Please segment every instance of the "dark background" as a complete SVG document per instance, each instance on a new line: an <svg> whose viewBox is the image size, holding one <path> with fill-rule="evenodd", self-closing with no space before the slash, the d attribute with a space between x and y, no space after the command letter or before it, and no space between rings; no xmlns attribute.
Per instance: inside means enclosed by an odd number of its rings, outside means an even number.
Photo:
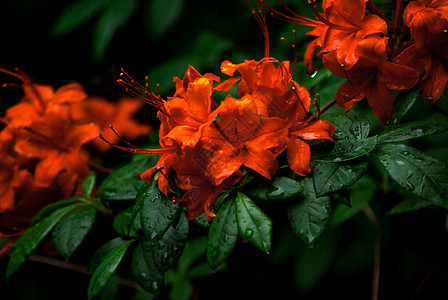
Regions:
<svg viewBox="0 0 448 300"><path fill-rule="evenodd" d="M116 30L102 57L95 57L93 50L93 31L101 15L101 11L72 32L57 37L51 32L61 13L74 1L40 0L20 0L16 1L2 1L0 12L0 66L8 69L19 68L33 77L37 82L58 87L72 81L77 81L83 84L90 95L101 95L115 101L125 91L115 83L122 67L141 83L148 74L152 87L159 81L163 98L169 96L173 89L172 76L182 76L189 63L202 73L209 72L219 75L219 64L226 58L237 64L247 59L261 59L263 55L263 37L247 3L242 0L212 1L202 0L185 1L181 12L168 29L155 36L148 25L150 1L135 1L137 7L125 24ZM264 207L274 222L273 246L269 256L246 244L239 244L230 257L226 269L207 278L193 281L196 299L256 298L261 299L326 299L330 298L369 299L371 294L374 249L377 242L376 228L362 212L343 224L328 230L316 248L311 251L291 232L283 203L274 203ZM446 213L434 207L402 215L385 216L385 211L402 198L397 194L377 194L371 205L381 221L381 268L379 294L381 299L448 299L447 235L445 223ZM89 276L36 262L28 262L6 284L4 280L7 258L0 260L0 299L86 299ZM297 28L302 52L306 43L303 33L308 30L268 17L272 47L271 55L281 60L292 59L293 53L288 44L279 40L282 35L293 41L291 29ZM0 94L0 113L20 99L21 90L1 89ZM83 245L74 260L87 261L97 247L94 240ZM156 126L155 109L146 106L137 117ZM310 15L311 11L301 1L287 1L302 14ZM121 287L117 299L131 299L135 293L131 288ZM0 75L1 83L15 81L4 75ZM374 168L371 172L374 179L382 180ZM303 71L299 70L295 76L303 77ZM111 231L106 221L103 229Z"/></svg>

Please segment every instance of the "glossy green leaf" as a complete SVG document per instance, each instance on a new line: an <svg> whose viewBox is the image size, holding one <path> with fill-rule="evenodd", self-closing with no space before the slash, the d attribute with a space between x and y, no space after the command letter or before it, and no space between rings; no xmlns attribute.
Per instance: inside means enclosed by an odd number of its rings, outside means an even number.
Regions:
<svg viewBox="0 0 448 300"><path fill-rule="evenodd" d="M264 200L270 200L285 199L297 196L303 189L303 186L295 180L285 177L276 177L269 186L265 182L261 182L255 185L248 190L248 194L257 198Z"/></svg>
<svg viewBox="0 0 448 300"><path fill-rule="evenodd" d="M333 113L329 113L331 114L325 114L321 116L321 118L330 122L335 126L335 132L333 136L333 139L338 140L349 139L353 140L357 138L356 137L353 131L353 121L349 116L341 114Z"/></svg>
<svg viewBox="0 0 448 300"><path fill-rule="evenodd" d="M85 204L87 205L81 205L72 210L61 219L56 226L52 234L54 245L57 251L67 260L70 258L73 253L83 241L95 222L96 210L94 206Z"/></svg>
<svg viewBox="0 0 448 300"><path fill-rule="evenodd" d="M238 236L238 231L236 209L235 200L233 199L224 204L217 214L211 225L208 237L207 250L207 260L210 267L215 270L224 263L226 259L230 254L235 246Z"/></svg>
<svg viewBox="0 0 448 300"><path fill-rule="evenodd" d="M91 299L101 291L109 279L114 273L127 251L129 247L135 240L129 240L117 247L112 249L103 259L96 269L91 278L88 287L88 298Z"/></svg>
<svg viewBox="0 0 448 300"><path fill-rule="evenodd" d="M348 190L347 189L343 189L329 194L327 195L333 200L343 204L348 207L351 207L350 194Z"/></svg>
<svg viewBox="0 0 448 300"><path fill-rule="evenodd" d="M70 206L61 208L55 211L50 215L29 229L10 247L14 249L9 261L6 272L6 277L7 279L25 262L27 258L40 244L47 235L50 232L63 216L80 205L83 204L75 204Z"/></svg>
<svg viewBox="0 0 448 300"><path fill-rule="evenodd" d="M356 115L352 118L344 114L334 113L329 113L321 116L321 118L330 122L335 126L335 132L333 136L334 140L339 140L350 139L348 140L364 139L368 137L370 130L370 124L367 118L361 115Z"/></svg>
<svg viewBox="0 0 448 300"><path fill-rule="evenodd" d="M338 191L352 185L363 176L367 169L367 159L363 159L360 161L353 161L342 163L322 162L318 162L313 165L313 177L317 197L333 192Z"/></svg>
<svg viewBox="0 0 448 300"><path fill-rule="evenodd" d="M86 177L82 185L82 187L83 193L86 199L90 199L91 197L91 193L93 189L96 182L96 174L97 173L93 172Z"/></svg>
<svg viewBox="0 0 448 300"><path fill-rule="evenodd" d="M148 191L142 195L141 212L141 225L142 231L150 243L155 244L160 237L162 237L171 225L180 211L178 205L174 205L165 195L160 192L157 181L154 181Z"/></svg>
<svg viewBox="0 0 448 300"><path fill-rule="evenodd" d="M272 225L272 221L252 200L242 193L238 192L235 199L236 204L238 229L242 237L262 251L268 253L271 245Z"/></svg>
<svg viewBox="0 0 448 300"><path fill-rule="evenodd" d="M99 61L103 59L106 49L110 44L117 30L125 24L131 17L137 7L137 0L111 0L112 2L107 9L101 16L95 26L93 32L93 53L95 60Z"/></svg>
<svg viewBox="0 0 448 300"><path fill-rule="evenodd" d="M445 163L430 156L409 146L400 144L385 144L378 148L378 156L382 164L390 175L401 187L410 192L437 205L448 208L448 168Z"/></svg>
<svg viewBox="0 0 448 300"><path fill-rule="evenodd" d="M444 132L448 130L448 117L441 114L435 114L430 117L422 121L417 121L405 123L386 131L378 136L378 143L400 142L407 140L440 133Z"/></svg>
<svg viewBox="0 0 448 300"><path fill-rule="evenodd" d="M210 223L207 218L208 218L208 215L205 213L204 213L192 221L196 226L202 229L204 229L208 230L210 227Z"/></svg>
<svg viewBox="0 0 448 300"><path fill-rule="evenodd" d="M114 249L120 246L128 241L121 237L117 237L111 240L110 240L97 249L90 262L88 265L88 270L92 270L96 269L104 258L105 257Z"/></svg>
<svg viewBox="0 0 448 300"><path fill-rule="evenodd" d="M180 16L184 6L185 0L173 0L169 1L161 0L153 0L148 3L148 8L146 17L147 23L147 27L148 33L150 37L155 38L163 34L170 28L174 25L178 18Z"/></svg>
<svg viewBox="0 0 448 300"><path fill-rule="evenodd" d="M132 206L125 209L117 214L114 219L113 226L114 230L120 234L130 236L136 237L138 232L141 228L140 214L138 213L135 215L133 214L134 210L134 206Z"/></svg>
<svg viewBox="0 0 448 300"><path fill-rule="evenodd" d="M67 34L77 29L87 22L91 18L96 14L100 12L111 0L97 0L93 1L89 0L79 0L81 1L74 2L65 8L59 16L52 29L53 35L58 36L62 35Z"/></svg>
<svg viewBox="0 0 448 300"><path fill-rule="evenodd" d="M419 99L423 99L420 88L416 88L411 90L401 91L400 92L397 97L391 119L391 125L393 126L399 123L413 106L417 101Z"/></svg>
<svg viewBox="0 0 448 300"><path fill-rule="evenodd" d="M148 169L154 166L157 161L158 157L157 155L146 155L144 159L133 162L125 165L117 169L110 174L101 182L99 190L100 191L104 189L112 188L123 181L127 181L131 179L135 179L135 177L143 172Z"/></svg>
<svg viewBox="0 0 448 300"><path fill-rule="evenodd" d="M137 179L131 179L123 181L112 186L108 186L101 189L100 188L99 192L94 196L102 199L113 200L133 200L137 198L138 192L145 183L143 180L135 178Z"/></svg>
<svg viewBox="0 0 448 300"><path fill-rule="evenodd" d="M144 240L140 240L136 246L133 253L131 261L131 271L135 280L141 286L147 291L151 293L156 295L160 293L164 286L164 275L158 269L154 261L154 257L152 254L152 245L148 242Z"/></svg>
<svg viewBox="0 0 448 300"><path fill-rule="evenodd" d="M344 204L340 204L335 207L332 212L329 224L332 226L336 226L348 220L363 210L373 198L378 188L377 184L374 180L369 177L364 176L352 186L349 188L350 194L350 198L351 208Z"/></svg>
<svg viewBox="0 0 448 300"><path fill-rule="evenodd" d="M352 140L348 139L339 140L335 141L333 149L331 151L318 153L312 155L312 160L315 161L338 162L346 161L354 159L360 157L369 153L374 149L377 143L377 138L378 137L374 136L369 138Z"/></svg>
<svg viewBox="0 0 448 300"><path fill-rule="evenodd" d="M217 198L214 205L213 206L213 210L215 211L219 211L219 210L224 203L225 203L227 198L230 196L231 192L229 190L225 190L221 192ZM208 215L205 213L202 215L206 218Z"/></svg>
<svg viewBox="0 0 448 300"><path fill-rule="evenodd" d="M161 239L156 243L152 249L152 253L154 260L156 266L160 273L164 273L170 269L174 263L178 260L184 248L188 238L189 228L189 223L186 217L185 213L182 213L178 222L175 227L170 226Z"/></svg>
<svg viewBox="0 0 448 300"><path fill-rule="evenodd" d="M330 213L330 197L326 196L321 197L317 197L315 191L312 177L305 177L302 181L304 191L295 199L289 199L287 206L288 218L295 234L299 236L309 248L313 248L326 229Z"/></svg>
<svg viewBox="0 0 448 300"><path fill-rule="evenodd" d="M353 121L351 130L356 138L359 139L363 139L367 138L370 132L370 124L368 120L365 116L361 115L356 115L353 117Z"/></svg>
<svg viewBox="0 0 448 300"><path fill-rule="evenodd" d="M83 197L79 196L74 196L67 199L62 200L46 206L42 209L39 212L33 219L30 225L30 227L32 227L41 221L49 216L54 212L59 209L73 204L79 202L83 202L87 201Z"/></svg>

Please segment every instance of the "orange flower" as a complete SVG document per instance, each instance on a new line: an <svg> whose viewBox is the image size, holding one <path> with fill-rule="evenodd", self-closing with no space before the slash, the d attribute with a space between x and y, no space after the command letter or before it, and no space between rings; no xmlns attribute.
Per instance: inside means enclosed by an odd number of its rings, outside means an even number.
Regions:
<svg viewBox="0 0 448 300"><path fill-rule="evenodd" d="M271 148L283 150L287 131L284 120L277 118L264 118L258 112L254 100L251 96L247 95L242 98L238 99L228 96L215 111L211 114L209 123L203 128L201 138L202 144L205 149L209 151L211 156L206 168L206 174L217 186L238 171L242 165L254 170L263 176L269 179L276 172L278 163L276 159L276 154L270 151Z"/></svg>
<svg viewBox="0 0 448 300"><path fill-rule="evenodd" d="M305 54L305 64L308 70L314 72L318 70L312 63L313 53L318 47L322 48L318 55L321 59L326 52L335 52L335 58L339 64L343 64L347 70L353 67L359 59L355 50L358 44L366 37L373 34L379 34L383 35L387 34L388 27L387 24L380 16L373 14L366 15L366 0L342 0L338 1L332 0L327 0L322 3L323 13L318 12L313 0L309 2L318 20L316 21L295 14L290 16L268 6L272 11L289 22L316 28L307 34L317 38L309 44ZM281 0L282 6L291 11L285 4Z"/></svg>
<svg viewBox="0 0 448 300"><path fill-rule="evenodd" d="M234 64L228 61L222 62L221 69L223 73L232 77L213 87L214 82L220 82L219 78L212 74L201 75L190 65L182 81L175 77L176 89L174 97L164 100L159 96L154 95L148 87L144 88L124 73L124 77L119 80L132 94L139 95L146 101L159 109L158 117L161 121L160 138L161 149L146 149L130 148L130 152L160 154L159 160L156 166L142 174L142 179L151 182L156 171L160 173L158 179L159 189L173 201L188 209L187 218L193 219L205 212L211 217L214 216L212 206L221 191L232 186L241 180L245 167L250 169L269 179L276 173L278 165L277 156L288 147L288 160L293 170L300 175L310 174L310 148L303 140L322 139L331 139L335 127L327 121L310 121L315 118L307 119L311 101L308 91L291 80L292 75L289 69L289 62L280 63L275 59L269 57L269 42L265 19L260 3L255 1L262 16L253 11L262 29L265 39L265 58L260 61L250 60L240 64ZM229 95L218 106L211 95L215 90L224 92L231 88L237 81L239 100ZM241 76L234 77L236 70Z"/></svg>
<svg viewBox="0 0 448 300"><path fill-rule="evenodd" d="M311 98L306 88L302 87L291 79L292 75L289 70L289 62L284 62L280 63L272 58L266 58L259 62L251 61L247 61L243 64L235 65L227 61L223 63L221 68L224 73L232 76L237 69L241 74L241 82L238 87L239 93L244 95L244 92L250 94L254 106L256 106L260 117L264 120L268 120L276 118L280 119L284 121L283 127L287 129L286 135L282 137L283 139L277 141L277 147L270 145L270 151L277 155L287 147L288 155L288 161L291 169L299 175L304 176L311 173L310 162L310 147L302 140L325 139L332 140L332 136L335 130L332 124L324 120L312 121L307 121L311 103ZM275 67L274 62L278 63L278 67Z"/></svg>
<svg viewBox="0 0 448 300"><path fill-rule="evenodd" d="M9 153L9 149L5 148L0 150L0 154L2 158L0 161L0 212L4 213L8 211L14 210L15 206L15 197L17 188L23 186L27 179L31 174L25 169L21 168L20 158L15 157Z"/></svg>
<svg viewBox="0 0 448 300"><path fill-rule="evenodd" d="M113 103L103 98L97 97L91 97L81 102L72 104L70 111L73 120L83 123L94 123L98 125L104 137L113 144L119 142L120 138L107 127L111 124L118 133L125 138L133 140L141 136L148 136L151 132L151 126L140 124L132 117L141 107L143 103L136 99L128 97L121 98L117 103ZM108 151L109 146L100 139L96 138L91 143L102 152Z"/></svg>
<svg viewBox="0 0 448 300"><path fill-rule="evenodd" d="M435 103L441 96L446 86L448 78L448 1L411 1L406 8L404 15L404 23L411 28L411 34L415 42L394 58L394 62L411 67L424 74L420 84L424 97L429 104Z"/></svg>
<svg viewBox="0 0 448 300"><path fill-rule="evenodd" d="M14 145L14 151L24 157L34 159L39 159L35 169L35 177L37 181L44 186L50 186L57 175L62 172L66 172L66 174L72 174L69 186L77 179L83 179L89 172L87 161L88 155L80 148L86 143L94 139L97 135L99 131L98 127L93 123L81 124L76 124L71 120L69 112L69 107L55 104L47 107L42 121L35 122L21 130L20 134Z"/></svg>
<svg viewBox="0 0 448 300"><path fill-rule="evenodd" d="M386 51L387 38L381 38L377 36L372 36L361 41L356 49L357 55L359 59L352 69L346 70L340 65L335 56L335 52L324 55L324 65L335 75L349 79L338 90L336 97L337 104L341 107L345 107L347 112L354 104L366 98L373 112L383 125L390 119L394 105L395 98L389 90L399 90L408 89L414 86L418 81L418 73L414 70L408 67L388 62Z"/></svg>
<svg viewBox="0 0 448 300"><path fill-rule="evenodd" d="M22 98L20 103L7 109L5 118L6 126L0 134L0 142L11 143L22 128L28 126L34 122L43 120L43 116L48 105L64 104L78 102L86 98L86 95L81 85L77 83L68 84L55 91L51 86L35 84L27 75L22 72L13 72L0 68L0 72L8 74L22 81L22 88L24 92L24 97Z"/></svg>

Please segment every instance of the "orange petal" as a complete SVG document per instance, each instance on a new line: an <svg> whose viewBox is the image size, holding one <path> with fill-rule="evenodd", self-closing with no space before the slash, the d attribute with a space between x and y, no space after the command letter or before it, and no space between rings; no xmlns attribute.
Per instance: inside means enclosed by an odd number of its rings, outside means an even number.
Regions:
<svg viewBox="0 0 448 300"><path fill-rule="evenodd" d="M305 176L311 174L310 159L311 157L310 148L308 144L298 138L290 138L288 142L287 157L290 168L297 174L301 176Z"/></svg>
<svg viewBox="0 0 448 300"><path fill-rule="evenodd" d="M73 83L63 86L57 90L53 97L53 102L57 103L61 103L78 102L84 100L87 96L82 85L78 83Z"/></svg>

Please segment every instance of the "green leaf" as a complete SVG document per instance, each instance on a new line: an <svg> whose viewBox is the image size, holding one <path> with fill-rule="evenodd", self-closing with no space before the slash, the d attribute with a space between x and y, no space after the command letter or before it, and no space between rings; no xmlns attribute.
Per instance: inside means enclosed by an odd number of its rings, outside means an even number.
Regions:
<svg viewBox="0 0 448 300"><path fill-rule="evenodd" d="M154 181L148 191L142 195L141 212L141 225L143 233L150 243L155 244L160 237L166 232L173 222L180 211L178 205L174 205L165 195L161 193L158 187L158 182Z"/></svg>
<svg viewBox="0 0 448 300"><path fill-rule="evenodd" d="M285 177L277 177L273 180L271 185L268 185L264 182L260 182L250 189L249 188L248 194L257 198L264 200L271 200L284 199L291 198L296 196L303 191L303 186L295 180Z"/></svg>
<svg viewBox="0 0 448 300"><path fill-rule="evenodd" d="M146 15L148 32L150 37L154 38L158 37L162 35L169 29L174 25L178 18L181 14L184 6L185 0L172 0L168 1L164 0L153 0L148 3L147 17Z"/></svg>
<svg viewBox="0 0 448 300"><path fill-rule="evenodd" d="M423 98L421 92L420 88L404 91L400 91L395 102L395 106L392 114L391 121L391 125L394 126L398 124L402 120L406 114L413 106L419 98Z"/></svg>
<svg viewBox="0 0 448 300"><path fill-rule="evenodd" d="M140 214L138 213L134 215L134 209L136 209L132 206L125 209L117 214L114 219L113 226L114 230L120 234L135 237L137 236L137 233L141 228Z"/></svg>
<svg viewBox="0 0 448 300"><path fill-rule="evenodd" d="M342 223L346 221L360 212L373 198L376 192L377 188L377 183L369 177L365 176L349 188L350 196L351 208L344 204L339 204L334 208L329 222L331 226L335 226Z"/></svg>
<svg viewBox="0 0 448 300"><path fill-rule="evenodd" d="M365 116L361 115L355 115L353 119L352 127L352 131L357 139L364 139L368 137L370 130L370 124L368 120Z"/></svg>
<svg viewBox="0 0 448 300"><path fill-rule="evenodd" d="M102 199L113 200L132 200L136 199L138 192L145 183L142 179L129 179L116 184L113 186L108 186L101 189L95 196Z"/></svg>
<svg viewBox="0 0 448 300"><path fill-rule="evenodd" d="M67 199L62 200L46 206L42 209L40 211L33 219L30 225L30 227L32 227L41 221L49 216L54 212L59 209L73 204L79 202L83 202L87 201L83 197L79 196L74 196Z"/></svg>
<svg viewBox="0 0 448 300"><path fill-rule="evenodd" d="M207 220L208 216L205 212L198 217L192 221L195 225L202 229L204 229L208 230L210 227L210 222Z"/></svg>
<svg viewBox="0 0 448 300"><path fill-rule="evenodd" d="M426 119L422 121L416 121L402 124L392 129L386 131L378 136L378 143L398 142L421 137L429 135L437 134L448 130L448 117L437 113Z"/></svg>
<svg viewBox="0 0 448 300"><path fill-rule="evenodd" d="M55 211L50 215L29 229L10 247L14 249L9 261L6 272L6 278L9 279L12 274L24 263L29 255L34 251L62 217L69 212L77 207L83 204L75 204L70 206L61 208Z"/></svg>
<svg viewBox="0 0 448 300"><path fill-rule="evenodd" d="M350 139L339 140L335 141L334 146L332 150L327 152L316 153L312 156L312 160L316 161L339 162L351 160L362 156L367 154L372 151L375 147L377 143L377 137L373 135L373 137L362 139L348 140Z"/></svg>
<svg viewBox="0 0 448 300"><path fill-rule="evenodd" d="M448 209L448 169L445 163L411 147L400 144L383 144L378 149L378 154L380 161L392 178L401 186L406 190L414 194L435 204Z"/></svg>
<svg viewBox="0 0 448 300"><path fill-rule="evenodd" d="M111 240L110 240L101 246L95 253L88 266L88 270L93 270L97 268L103 259L114 249L120 246L128 241L121 237L117 237Z"/></svg>
<svg viewBox="0 0 448 300"><path fill-rule="evenodd" d="M56 226L52 234L54 245L57 251L67 260L70 258L73 253L80 245L92 227L94 223L96 215L96 210L94 206L90 205L81 205L72 210L61 219Z"/></svg>
<svg viewBox="0 0 448 300"><path fill-rule="evenodd" d="M144 240L140 240L136 246L133 253L131 261L131 271L135 280L141 286L147 291L151 293L156 295L160 293L164 286L164 275L158 269L154 261L154 257L152 254L152 245L148 242Z"/></svg>
<svg viewBox="0 0 448 300"><path fill-rule="evenodd" d="M334 140L339 140L350 139L348 140L364 139L368 137L370 130L370 124L367 118L361 115L356 115L353 119L346 115L343 114L333 113L321 115L321 118L330 122L335 126L335 132L333 136Z"/></svg>
<svg viewBox="0 0 448 300"><path fill-rule="evenodd" d="M446 87L442 95L436 103L436 105L441 111L443 113L446 115L448 115L448 90Z"/></svg>
<svg viewBox="0 0 448 300"><path fill-rule="evenodd" d="M91 299L103 289L109 279L114 273L124 256L129 247L135 240L129 240L117 247L112 249L104 258L98 266L92 276L89 283L88 290L88 298Z"/></svg>
<svg viewBox="0 0 448 300"><path fill-rule="evenodd" d="M409 198L405 199L396 205L391 209L387 212L387 215L400 214L406 213L418 210L429 206L432 205L429 201L422 200L416 197L412 197L414 198Z"/></svg>
<svg viewBox="0 0 448 300"><path fill-rule="evenodd" d="M146 159L142 161L141 160L130 163L123 166L119 168L107 176L101 183L99 188L99 192L105 189L112 188L124 181L128 181L131 179L135 179L135 176L140 174L146 170L154 166L157 161L158 157L157 155L146 155Z"/></svg>
<svg viewBox="0 0 448 300"><path fill-rule="evenodd" d="M337 140L349 139L353 140L357 138L356 137L353 131L353 121L349 116L341 114L335 113L331 113L329 114L325 114L321 116L321 118L330 122L335 126L335 132L333 136L334 139Z"/></svg>
<svg viewBox="0 0 448 300"><path fill-rule="evenodd" d="M237 222L239 231L242 237L262 251L268 253L271 245L272 225L272 221L252 200L239 191L236 196Z"/></svg>
<svg viewBox="0 0 448 300"><path fill-rule="evenodd" d="M111 4L105 12L101 16L94 28L93 33L93 54L96 61L101 61L107 48L110 44L117 30L125 24L131 17L137 7L137 0L112 0Z"/></svg>
<svg viewBox="0 0 448 300"><path fill-rule="evenodd" d="M70 4L59 16L52 29L52 33L54 36L58 36L70 33L85 24L88 19L92 17L102 9L106 4L110 2L109 0L97 0L93 1L89 0L82 0Z"/></svg>
<svg viewBox="0 0 448 300"><path fill-rule="evenodd" d="M189 228L189 223L184 213L183 212L178 223L175 227L170 226L169 228L160 240L156 243L152 249L152 254L154 258L154 262L156 266L160 273L165 273L179 258L184 248L188 238Z"/></svg>
<svg viewBox="0 0 448 300"><path fill-rule="evenodd" d="M235 246L238 236L237 218L235 200L231 199L230 201L226 202L218 212L211 225L208 237L207 250L207 260L210 267L215 270L224 263L226 259L230 254Z"/></svg>
<svg viewBox="0 0 448 300"><path fill-rule="evenodd" d="M96 180L96 174L94 171L87 176L82 185L82 187L83 193L86 199L90 199L91 197L91 193L94 187Z"/></svg>
<svg viewBox="0 0 448 300"><path fill-rule="evenodd" d="M96 299L101 300L117 300L119 295L119 286L120 288L119 276L115 275L112 275L107 282L101 292L97 295Z"/></svg>
<svg viewBox="0 0 448 300"><path fill-rule="evenodd" d="M174 285L170 291L169 295L169 299L172 300L186 300L193 299L194 291L192 284L189 281L185 280L180 280Z"/></svg>
<svg viewBox="0 0 448 300"><path fill-rule="evenodd" d="M363 159L360 161L352 161L344 163L318 162L313 165L313 178L317 197L343 189L353 184L363 176L367 169L367 160Z"/></svg>
<svg viewBox="0 0 448 300"><path fill-rule="evenodd" d="M298 198L299 199L289 199L287 205L288 218L295 234L299 236L309 248L314 248L314 247L326 229L330 212L330 197L326 196L321 197L317 197L314 188L313 179L309 177L305 177L302 181L304 190Z"/></svg>

